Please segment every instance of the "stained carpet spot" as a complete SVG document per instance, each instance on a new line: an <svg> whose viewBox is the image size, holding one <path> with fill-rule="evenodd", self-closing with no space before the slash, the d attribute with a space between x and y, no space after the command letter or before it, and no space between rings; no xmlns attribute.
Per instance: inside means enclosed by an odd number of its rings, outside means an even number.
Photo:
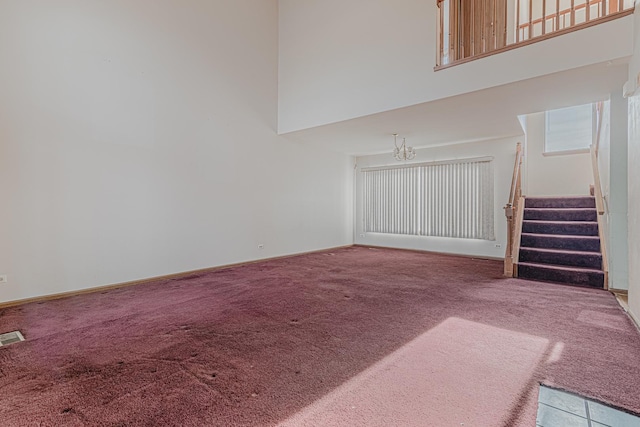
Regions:
<svg viewBox="0 0 640 427"><path fill-rule="evenodd" d="M73 411L73 409L71 408L65 408L60 412L63 414L69 413Z"/></svg>
<svg viewBox="0 0 640 427"><path fill-rule="evenodd" d="M182 277L178 277L171 280L178 282L181 281L187 281L197 279L204 276L203 274L193 274L189 275L186 275Z"/></svg>

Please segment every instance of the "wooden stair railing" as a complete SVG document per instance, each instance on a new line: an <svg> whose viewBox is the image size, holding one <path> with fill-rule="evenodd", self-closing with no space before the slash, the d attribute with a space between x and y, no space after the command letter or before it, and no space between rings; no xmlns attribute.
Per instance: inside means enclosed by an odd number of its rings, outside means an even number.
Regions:
<svg viewBox="0 0 640 427"><path fill-rule="evenodd" d="M509 199L504 208L507 221L507 240L505 253L504 270L504 275L508 277L517 277L517 261L522 225L523 210L524 206L522 192L522 174L523 152L522 144L518 142L516 148L516 154Z"/></svg>
<svg viewBox="0 0 640 427"><path fill-rule="evenodd" d="M600 102L596 104L596 112L597 116L596 125L596 134L595 142L590 146L590 150L592 167L594 183L593 188L593 195L595 198L600 242L602 257L602 269L605 275L604 284L605 289L608 289L608 275L609 271L606 241L603 233L604 227L604 223L605 205L602 190L598 162L598 154L601 135L604 109L604 103Z"/></svg>

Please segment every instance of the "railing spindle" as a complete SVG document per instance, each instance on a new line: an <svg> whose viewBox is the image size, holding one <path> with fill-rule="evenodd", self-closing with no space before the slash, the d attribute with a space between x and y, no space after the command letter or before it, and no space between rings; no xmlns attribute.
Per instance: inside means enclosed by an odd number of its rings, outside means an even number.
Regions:
<svg viewBox="0 0 640 427"><path fill-rule="evenodd" d="M517 44L520 40L520 5L521 1L520 0L516 0L516 42Z"/></svg>
<svg viewBox="0 0 640 427"><path fill-rule="evenodd" d="M532 23L533 19L532 14L533 16L533 0L529 0L529 17L528 15L529 20L528 33L528 37L529 39L533 37L532 35L533 33L533 25Z"/></svg>
<svg viewBox="0 0 640 427"><path fill-rule="evenodd" d="M499 11L499 0L494 0L494 14L492 22L493 22L494 47L494 50L500 47L499 39L500 37L501 28L499 24L502 22L502 17Z"/></svg>

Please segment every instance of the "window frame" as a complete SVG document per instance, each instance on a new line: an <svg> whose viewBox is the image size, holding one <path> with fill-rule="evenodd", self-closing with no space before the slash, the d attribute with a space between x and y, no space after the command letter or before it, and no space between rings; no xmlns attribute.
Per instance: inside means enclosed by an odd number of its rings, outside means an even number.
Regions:
<svg viewBox="0 0 640 427"><path fill-rule="evenodd" d="M459 239L479 241L496 241L495 181L494 156L479 157L427 162L417 162L402 165L366 167L359 170L362 175L361 212L362 234L400 235L421 238L436 238ZM476 222L463 225L459 222L455 226L451 221L441 226L435 226L438 232L433 233L434 229L433 220L443 212L448 211L455 206L455 211L462 212L457 209L464 204L461 193L455 192L442 197L444 188L438 188L436 197L442 203L434 209L425 208L424 202L433 201L433 192L423 192L428 188L434 190L437 181L407 182L408 177L390 176L391 181L383 182L385 172L392 173L400 169L418 170L422 168L422 172L412 172L423 179L428 174L437 179L444 179L448 182L461 183L461 175L452 176L456 167L475 163L486 163L485 168L479 167L474 171L470 170L464 171L465 185L470 183L471 176L475 173L478 180L474 185L484 189L473 203L477 211L475 214ZM401 211L392 207L377 205L376 198L381 194L388 201L408 200L412 200L415 211ZM412 188L413 195L397 193L392 182L395 178L396 185L400 181ZM433 170L429 173L424 169L438 166L451 167L444 176ZM372 172L380 172L384 173L370 179L366 176ZM378 209L367 211L368 207L378 206ZM466 186L459 191L469 190L471 187ZM469 235L470 230L475 230L476 235ZM390 218L401 222L388 222ZM468 203L463 210L468 209ZM423 217L425 213L430 214Z"/></svg>
<svg viewBox="0 0 640 427"><path fill-rule="evenodd" d="M594 141L596 122L596 108L594 103L588 103L590 104L581 104L563 108L552 110L548 110L544 112L544 122L543 145L542 155L546 157L570 155L590 153L590 148ZM555 111L587 106L588 105L591 107L591 127L589 144L585 147L581 148L573 148L571 149L548 151L548 130L549 114Z"/></svg>

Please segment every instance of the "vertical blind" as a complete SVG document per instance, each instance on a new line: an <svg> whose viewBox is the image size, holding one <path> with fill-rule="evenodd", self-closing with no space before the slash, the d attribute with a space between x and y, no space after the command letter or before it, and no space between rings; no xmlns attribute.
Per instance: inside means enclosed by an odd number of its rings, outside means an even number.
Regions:
<svg viewBox="0 0 640 427"><path fill-rule="evenodd" d="M493 165L491 157L447 162L441 162L398 167L363 169L363 210L364 232L370 232L494 240L494 222Z"/></svg>

